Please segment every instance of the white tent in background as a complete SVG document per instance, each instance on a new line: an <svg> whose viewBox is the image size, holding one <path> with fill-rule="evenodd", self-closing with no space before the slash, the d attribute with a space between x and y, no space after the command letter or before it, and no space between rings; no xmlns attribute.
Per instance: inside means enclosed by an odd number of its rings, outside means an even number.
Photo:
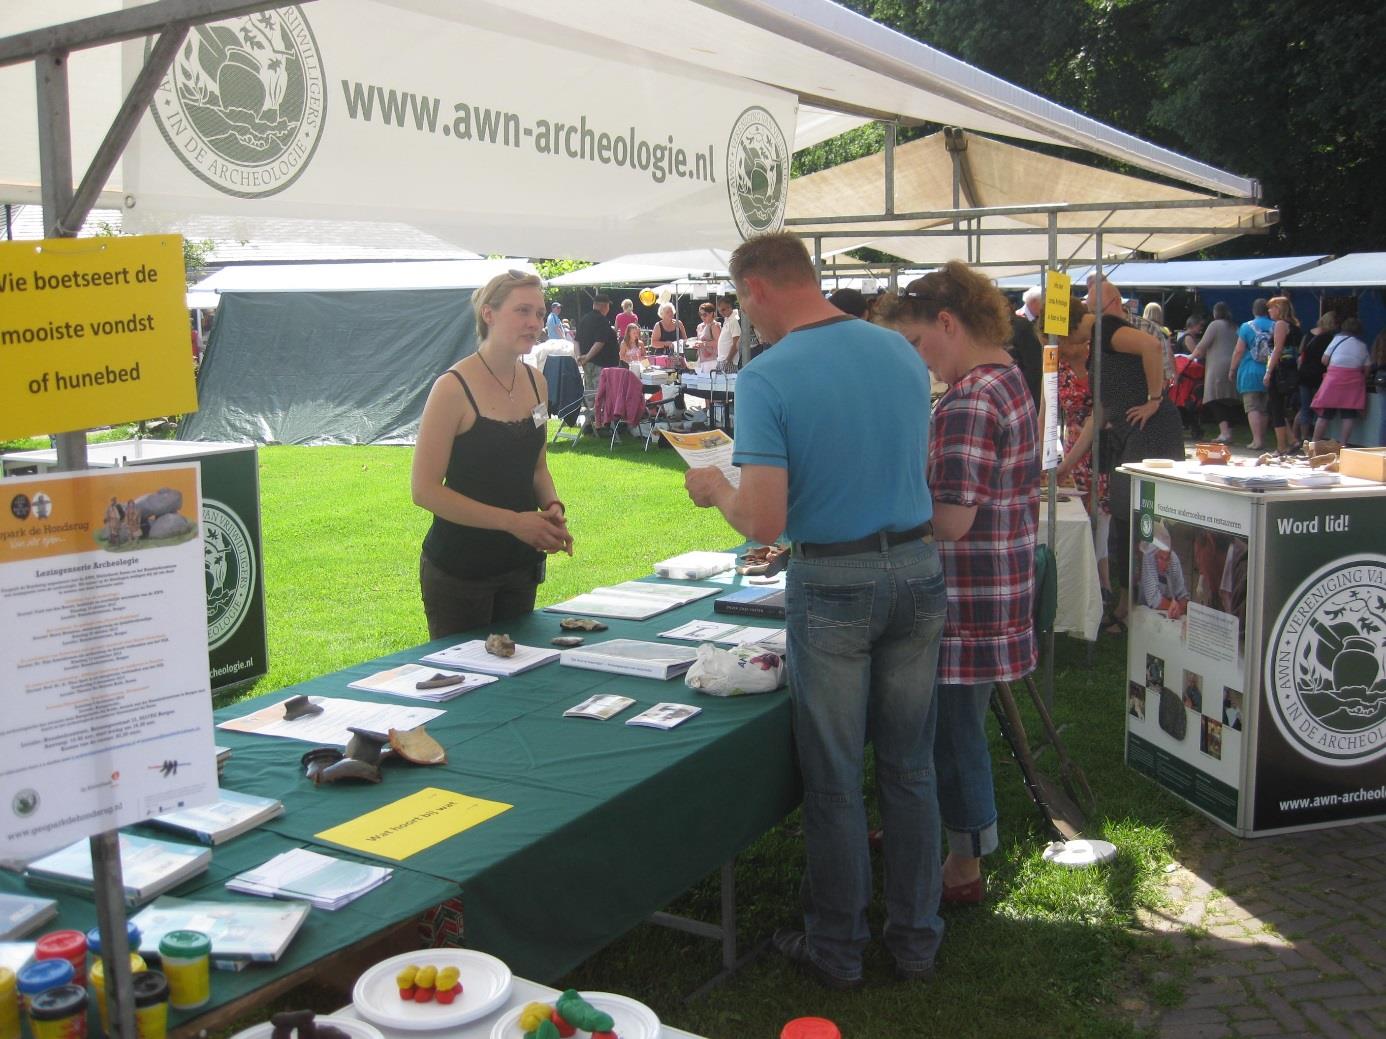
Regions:
<svg viewBox="0 0 1386 1039"><path fill-rule="evenodd" d="M558 287L629 285L655 286L672 282L721 282L727 278L731 249L698 249L670 252L632 254L605 261L550 279L549 284Z"/></svg>
<svg viewBox="0 0 1386 1039"><path fill-rule="evenodd" d="M1330 261L1320 266L1278 280L1277 284L1287 288L1361 288L1386 287L1386 252L1349 254Z"/></svg>
<svg viewBox="0 0 1386 1039"><path fill-rule="evenodd" d="M347 292L386 290L443 289L471 290L510 268L535 273L530 261L511 259L475 259L442 261L281 264L257 264L228 267L201 280L192 291L199 294L246 293Z"/></svg>
<svg viewBox="0 0 1386 1039"><path fill-rule="evenodd" d="M1103 276L1123 289L1160 289L1199 288L1222 289L1288 284L1298 271L1314 274L1314 269L1329 258L1324 255L1218 260L1186 260L1163 262L1125 262L1106 269ZM1007 290L1023 289L1037 283L1038 273L1008 276L997 279L998 286ZM1083 281L1091 271L1091 267L1083 266L1068 271L1076 283Z"/></svg>

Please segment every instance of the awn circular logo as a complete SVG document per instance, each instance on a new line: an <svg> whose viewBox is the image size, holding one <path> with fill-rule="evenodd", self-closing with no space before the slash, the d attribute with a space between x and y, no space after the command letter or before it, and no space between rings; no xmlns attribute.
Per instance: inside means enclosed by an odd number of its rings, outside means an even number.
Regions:
<svg viewBox="0 0 1386 1039"><path fill-rule="evenodd" d="M290 186L310 163L322 135L326 103L325 78L316 40L300 7L292 6L191 28L150 108L169 147L195 176L228 195L250 199L274 194Z"/></svg>
<svg viewBox="0 0 1386 1039"><path fill-rule="evenodd" d="M227 505L212 499L203 499L204 551L207 603L208 639L209 649L216 649L227 641L238 629L248 612L255 580L255 562L248 531L239 518Z"/></svg>
<svg viewBox="0 0 1386 1039"><path fill-rule="evenodd" d="M1363 554L1341 559L1323 567L1300 585L1276 619L1267 657L1265 679L1271 716L1283 736L1299 753L1319 763L1340 766L1364 764L1386 754L1386 557Z"/></svg>
<svg viewBox="0 0 1386 1039"><path fill-rule="evenodd" d="M772 115L764 108L754 106L745 110L733 126L728 142L726 180L733 217L743 239L779 229L782 225L787 199L787 188L790 172L790 157L786 138Z"/></svg>

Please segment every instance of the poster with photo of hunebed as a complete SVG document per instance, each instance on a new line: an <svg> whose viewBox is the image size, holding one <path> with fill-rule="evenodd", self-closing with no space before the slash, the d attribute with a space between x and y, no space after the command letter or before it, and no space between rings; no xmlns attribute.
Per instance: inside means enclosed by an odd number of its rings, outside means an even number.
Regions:
<svg viewBox="0 0 1386 1039"><path fill-rule="evenodd" d="M1266 503L1263 643L1253 829L1263 831L1364 819L1386 815L1386 552L1386 497L1327 497Z"/></svg>
<svg viewBox="0 0 1386 1039"><path fill-rule="evenodd" d="M1141 480L1133 502L1127 688L1127 764L1231 828L1239 826L1241 778L1245 754L1247 591L1252 508L1245 498L1178 483Z"/></svg>

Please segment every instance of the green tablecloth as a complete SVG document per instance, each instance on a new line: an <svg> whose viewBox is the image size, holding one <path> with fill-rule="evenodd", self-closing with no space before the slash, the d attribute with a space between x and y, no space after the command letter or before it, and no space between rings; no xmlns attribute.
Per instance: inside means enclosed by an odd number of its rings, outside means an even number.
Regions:
<svg viewBox="0 0 1386 1039"><path fill-rule="evenodd" d="M403 866L461 886L466 944L495 954L527 978L550 979L562 974L712 872L780 820L799 802L786 693L723 700L698 694L676 679L665 682L562 667L556 663L495 683L438 706L447 712L426 727L448 749L448 764L427 769L387 764L382 784L314 787L298 772L299 742L218 731L218 742L233 748L224 783L235 789L279 797L286 803L286 815L265 825L271 831L306 844L327 828L430 786L515 805L511 810L406 859ZM346 688L349 682L464 639L439 640L218 711L219 722L297 694L387 700ZM640 623L609 621L610 631L587 636L588 644L620 636L655 640L659 631L714 614L710 598ZM696 703L704 712L670 732L626 725L624 721L645 707L666 700ZM616 692L634 698L638 705L607 722L562 718L563 711L595 692ZM559 615L540 612L501 627L522 644L544 646L559 632Z"/></svg>
<svg viewBox="0 0 1386 1039"><path fill-rule="evenodd" d="M291 847L314 846L333 855L371 860L316 838L315 834L428 786L512 804L513 809L399 862L379 859L398 870L391 882L338 912L314 911L281 963L215 975L213 1007L411 917L462 892L466 945L498 955L519 975L546 981L565 972L722 865L799 803L786 692L727 700L698 694L676 679L664 682L569 668L553 663L436 706L447 712L426 727L448 750L449 763L428 769L387 763L382 784L313 787L298 765L308 743L217 730L217 742L234 750L222 780L226 788L282 799L286 814L214 850L212 870L171 893L183 897L234 898L222 886L228 877ZM464 639L452 638L394 654L221 710L217 721L246 714L299 693L376 701L392 699L346 688L349 682ZM618 636L654 640L659 631L714 614L710 598L641 623L609 621L611 630L588 636L589 644ZM626 725L624 721L648 705L667 700L696 703L704 712L670 732ZM607 722L562 718L562 712L596 691L632 696L638 704ZM517 642L545 647L559 631L559 615L540 613L503 626ZM87 929L96 924L91 901L62 895L59 926ZM2 876L0 890L25 890L18 877Z"/></svg>

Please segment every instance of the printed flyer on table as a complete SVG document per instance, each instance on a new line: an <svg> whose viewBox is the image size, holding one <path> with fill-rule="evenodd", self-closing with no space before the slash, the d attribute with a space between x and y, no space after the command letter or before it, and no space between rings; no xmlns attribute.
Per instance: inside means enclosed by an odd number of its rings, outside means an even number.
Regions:
<svg viewBox="0 0 1386 1039"><path fill-rule="evenodd" d="M186 464L6 479L0 521L0 669L8 695L0 727L0 836L9 857L39 854L87 836L180 808L213 801L217 789L207 651L204 555L198 468Z"/></svg>

